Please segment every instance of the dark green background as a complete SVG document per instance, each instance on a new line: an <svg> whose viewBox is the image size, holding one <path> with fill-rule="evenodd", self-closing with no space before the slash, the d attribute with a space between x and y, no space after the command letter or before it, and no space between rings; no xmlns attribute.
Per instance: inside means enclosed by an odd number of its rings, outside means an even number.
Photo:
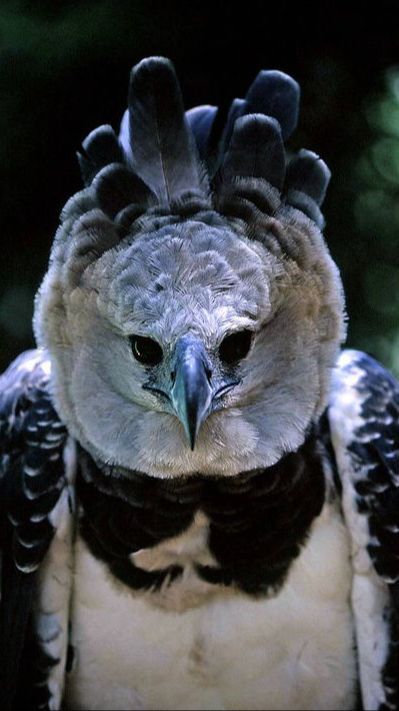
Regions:
<svg viewBox="0 0 399 711"><path fill-rule="evenodd" d="M399 68L399 12L397 2L351 5L334 2L245 2L240 6L216 1L208 3L192 2L114 1L55 3L2 1L0 7L1 256L0 269L0 369L21 350L33 344L31 332L32 299L44 272L60 209L69 196L82 186L74 154L85 135L100 123L118 125L125 106L129 68L144 56L163 53L174 61L181 81L187 108L197 103L215 103L226 107L233 96L241 96L260 68L278 68L292 74L302 85L302 109L300 125L291 146L308 147L323 155L334 176L325 205L327 241L344 277L350 326L348 344L371 352L399 374Z"/></svg>

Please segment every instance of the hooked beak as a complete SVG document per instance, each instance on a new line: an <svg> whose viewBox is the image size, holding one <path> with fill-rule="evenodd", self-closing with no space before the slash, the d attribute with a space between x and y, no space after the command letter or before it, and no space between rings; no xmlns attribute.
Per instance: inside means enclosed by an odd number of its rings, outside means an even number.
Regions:
<svg viewBox="0 0 399 711"><path fill-rule="evenodd" d="M215 378L217 383L213 382L210 362L204 346L200 340L191 335L186 335L177 342L174 355L174 367L172 373L172 386L169 399L177 416L183 425L192 450L194 450L196 441L201 425L212 411L218 408L219 400L234 387L239 384L240 380L223 377Z"/></svg>
<svg viewBox="0 0 399 711"><path fill-rule="evenodd" d="M156 395L167 399L183 426L192 450L194 450L197 437L202 424L211 412L220 408L220 402L224 395L241 382L239 379L230 378L220 373L212 379L212 372L209 357L204 346L200 340L190 334L181 338L177 343L172 357L171 388L159 387L154 381L143 384L143 389L148 390Z"/></svg>
<svg viewBox="0 0 399 711"><path fill-rule="evenodd" d="M171 392L171 401L176 414L182 423L189 441L191 449L194 450L196 439L201 425L209 414L211 410L214 393L211 384L211 371L207 354L203 345L200 341L191 336L186 336L177 343L175 354L175 366L171 376L174 380Z"/></svg>

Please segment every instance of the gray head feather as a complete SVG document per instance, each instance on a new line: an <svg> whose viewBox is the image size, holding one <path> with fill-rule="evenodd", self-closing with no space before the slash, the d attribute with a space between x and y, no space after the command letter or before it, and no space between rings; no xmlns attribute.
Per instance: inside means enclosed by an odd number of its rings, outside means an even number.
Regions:
<svg viewBox="0 0 399 711"><path fill-rule="evenodd" d="M326 406L331 372L344 333L343 300L340 280L318 227L321 223L320 205L330 176L327 167L314 153L302 152L287 168L282 138L295 126L299 91L295 81L278 72L260 73L243 101L234 102L219 150L222 163L215 175L206 175L195 144L206 161L210 134L216 113L215 107L200 107L185 118L179 87L170 61L155 57L140 63L132 72L128 111L123 118L119 138L105 125L88 136L80 161L87 188L66 203L53 247L50 266L36 300L35 331L38 344L50 352L54 404L73 435L96 457L126 471L135 467L153 476L175 476L196 473L229 475L258 466L268 466L300 445L310 424ZM184 413L174 389L174 371L187 341L203 393L204 410L195 414L199 438L192 452L181 422L175 413ZM132 338L152 339L162 356L157 364L142 363L132 349ZM225 338L245 332L247 348L237 362L223 360L221 346ZM180 376L179 393L185 392L185 374ZM195 430L186 422L186 432Z"/></svg>

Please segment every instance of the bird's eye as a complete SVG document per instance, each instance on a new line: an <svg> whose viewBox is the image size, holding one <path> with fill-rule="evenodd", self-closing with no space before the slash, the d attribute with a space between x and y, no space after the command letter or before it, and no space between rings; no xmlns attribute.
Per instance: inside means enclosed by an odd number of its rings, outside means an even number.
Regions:
<svg viewBox="0 0 399 711"><path fill-rule="evenodd" d="M227 336L226 336L220 345L219 350L219 356L222 361L229 364L236 362L244 358L248 353L251 345L252 337L252 332L248 330L244 330Z"/></svg>
<svg viewBox="0 0 399 711"><path fill-rule="evenodd" d="M133 355L141 363L148 365L157 365L163 360L163 352L161 347L157 342L150 338L136 335L129 336Z"/></svg>

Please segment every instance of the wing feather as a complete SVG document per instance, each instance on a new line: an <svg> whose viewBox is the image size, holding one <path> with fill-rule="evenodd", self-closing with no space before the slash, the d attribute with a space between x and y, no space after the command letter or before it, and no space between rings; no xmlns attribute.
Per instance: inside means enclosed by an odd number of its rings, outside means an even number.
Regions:
<svg viewBox="0 0 399 711"><path fill-rule="evenodd" d="M52 405L49 393L50 366L40 351L31 351L21 355L0 378L0 486L1 490L0 531L0 547L2 554L0 620L0 690L3 711L28 706L58 708L61 702L67 643L67 613L69 602L70 582L65 570L70 549L71 522L72 518L70 492L71 468L66 465L67 433ZM59 581L64 573L63 590L48 592L48 586L55 586L54 573Z"/></svg>
<svg viewBox="0 0 399 711"><path fill-rule="evenodd" d="M399 601L398 596L399 574L399 384L388 371L367 355L356 351L344 351L340 358L334 376L329 412L332 439L342 485L342 499L343 511L352 541L353 579L352 600L358 649L359 667L364 709L380 708L393 709L399 708Z"/></svg>

